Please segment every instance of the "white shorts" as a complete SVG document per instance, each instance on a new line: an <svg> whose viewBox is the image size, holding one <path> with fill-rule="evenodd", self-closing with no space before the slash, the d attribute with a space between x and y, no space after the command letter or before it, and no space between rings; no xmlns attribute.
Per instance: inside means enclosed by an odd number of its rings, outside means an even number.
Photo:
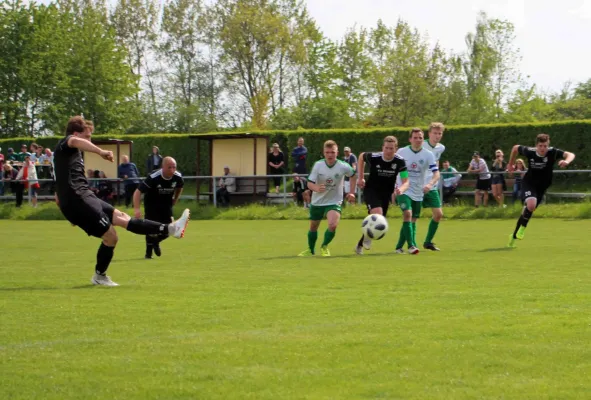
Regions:
<svg viewBox="0 0 591 400"><path fill-rule="evenodd" d="M344 181L344 190L345 194L349 193L350 191L350 181Z"/></svg>

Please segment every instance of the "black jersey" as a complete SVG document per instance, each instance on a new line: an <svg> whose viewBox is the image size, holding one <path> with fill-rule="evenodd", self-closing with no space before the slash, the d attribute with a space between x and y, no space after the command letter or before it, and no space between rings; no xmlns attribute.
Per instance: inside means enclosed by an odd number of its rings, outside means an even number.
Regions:
<svg viewBox="0 0 591 400"><path fill-rule="evenodd" d="M54 178L56 182L56 192L59 200L63 201L69 197L74 196L84 197L92 194L85 173L85 167L81 152L78 148L69 147L67 142L73 136L69 135L59 141L54 151L53 158Z"/></svg>
<svg viewBox="0 0 591 400"><path fill-rule="evenodd" d="M519 154L527 158L528 166L527 172L523 178L523 181L540 186L549 187L552 182L554 165L556 161L564 158L564 151L554 148L549 148L545 156L538 155L535 147L519 146L518 149Z"/></svg>
<svg viewBox="0 0 591 400"><path fill-rule="evenodd" d="M407 171L406 163L402 157L396 154L393 159L388 161L384 160L382 152L377 152L373 153L364 153L364 161L370 165L369 172L369 176L364 187L377 191L390 194L393 192L396 182L397 175L403 171Z"/></svg>
<svg viewBox="0 0 591 400"><path fill-rule="evenodd" d="M173 196L176 189L183 187L184 183L182 176L179 172L175 172L171 178L167 179L162 175L162 170L160 169L151 174L140 184L139 189L144 195L144 205L147 212L165 212L172 211Z"/></svg>

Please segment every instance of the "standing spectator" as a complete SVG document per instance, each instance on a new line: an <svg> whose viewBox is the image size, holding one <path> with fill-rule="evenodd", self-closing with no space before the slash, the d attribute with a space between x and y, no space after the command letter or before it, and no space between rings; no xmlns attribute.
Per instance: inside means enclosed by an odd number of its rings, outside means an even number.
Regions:
<svg viewBox="0 0 591 400"><path fill-rule="evenodd" d="M13 148L8 148L7 151L7 157L6 161L12 161L12 163L17 162L18 160L17 153L14 152Z"/></svg>
<svg viewBox="0 0 591 400"><path fill-rule="evenodd" d="M229 206L230 200L229 194L236 191L236 184L234 176L230 171L230 167L225 165L224 170L224 177L220 178L219 183L219 187L216 191L216 195L219 201L222 206Z"/></svg>
<svg viewBox="0 0 591 400"><path fill-rule="evenodd" d="M514 167L515 171L513 174L515 178L513 188L512 194L513 198L513 203L515 203L520 197L523 177L526 171L524 163L522 159L517 159Z"/></svg>
<svg viewBox="0 0 591 400"><path fill-rule="evenodd" d="M357 171L357 157L351 152L351 148L349 147L344 147L344 161L350 165L353 169L356 173ZM350 190L350 179L349 177L345 177L344 186L344 195L348 194ZM344 206L346 202L343 202Z"/></svg>
<svg viewBox="0 0 591 400"><path fill-rule="evenodd" d="M304 198L303 194L307 188L307 180L304 178L300 178L297 174L293 173L293 186L292 195L294 198L296 203L300 206L303 202L304 207L307 207L307 203Z"/></svg>
<svg viewBox="0 0 591 400"><path fill-rule="evenodd" d="M31 161L36 164L39 163L40 163L40 158L42 157L43 153L43 147L38 145L32 143L31 148L33 148L33 145L35 145L34 150L35 151L31 152Z"/></svg>
<svg viewBox="0 0 591 400"><path fill-rule="evenodd" d="M283 167L285 163L284 156L283 152L280 149L278 143L274 143L269 154L269 163L268 161L270 175L281 175L285 172ZM279 188L281 180L281 177L278 176L273 178L276 193L279 193Z"/></svg>
<svg viewBox="0 0 591 400"><path fill-rule="evenodd" d="M5 162L4 166L3 177L3 181L10 184L12 193L16 196L16 207L21 207L23 199L23 187L22 183L17 180L18 170L11 165Z"/></svg>
<svg viewBox="0 0 591 400"><path fill-rule="evenodd" d="M159 147L153 145L152 150L152 154L149 155L146 162L147 172L148 175L152 172L161 168L162 164L162 157L160 153Z"/></svg>
<svg viewBox="0 0 591 400"><path fill-rule="evenodd" d="M118 168L118 177L124 180L125 203L126 207L130 206L135 191L138 187L140 182L139 177L139 172L136 165L130 162L128 156L124 155L121 160L121 163Z"/></svg>
<svg viewBox="0 0 591 400"><path fill-rule="evenodd" d="M295 163L293 172L300 174L307 174L306 159L307 161L307 149L304 145L304 137L299 137L297 143L298 145L293 150L290 156L294 159Z"/></svg>
<svg viewBox="0 0 591 400"><path fill-rule="evenodd" d="M27 146L26 144L22 144L21 147L21 152L17 153L16 156L16 161L18 161L20 163L24 162L25 156L30 156L30 154L27 150Z"/></svg>
<svg viewBox="0 0 591 400"><path fill-rule="evenodd" d="M456 191L458 184L461 179L462 175L453 167L451 167L450 162L446 159L443 163L443 168L441 172L443 187L443 200L445 204L451 195Z"/></svg>
<svg viewBox="0 0 591 400"><path fill-rule="evenodd" d="M492 193L499 206L506 207L504 203L504 190L506 190L506 184L504 174L507 168L506 164L503 159L505 157L501 149L495 151L495 160L492 165L491 172L497 172L496 174L492 174L492 182L491 180Z"/></svg>
<svg viewBox="0 0 591 400"><path fill-rule="evenodd" d="M38 180L37 175L35 164L31 160L31 156L26 154L22 167L19 171L17 175L16 179L22 182L21 186L23 186L30 191L33 207L37 208L37 193L40 188Z"/></svg>
<svg viewBox="0 0 591 400"><path fill-rule="evenodd" d="M481 201L486 208L488 202L488 192L491 187L491 175L485 160L480 157L479 152L474 152L472 159L469 165L468 172L471 173L478 174L477 179L475 191L475 206L479 208Z"/></svg>
<svg viewBox="0 0 591 400"><path fill-rule="evenodd" d="M0 146L0 170L3 174L4 159L4 155L1 153L2 149ZM4 186L3 179L0 178L0 196L4 196Z"/></svg>

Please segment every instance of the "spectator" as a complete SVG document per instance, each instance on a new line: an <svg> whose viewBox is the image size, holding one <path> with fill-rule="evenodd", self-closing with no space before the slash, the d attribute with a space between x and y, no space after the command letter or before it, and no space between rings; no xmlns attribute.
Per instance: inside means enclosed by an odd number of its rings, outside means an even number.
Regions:
<svg viewBox="0 0 591 400"><path fill-rule="evenodd" d="M522 159L517 159L514 168L515 170L513 174L515 178L513 188L512 194L513 198L513 204L520 199L522 180L526 170L525 165Z"/></svg>
<svg viewBox="0 0 591 400"><path fill-rule="evenodd" d="M39 145L35 143L31 143L29 147L30 151L31 156L32 155L36 153L39 146Z"/></svg>
<svg viewBox="0 0 591 400"><path fill-rule="evenodd" d="M1 153L2 149L0 146L0 170L3 174L4 168L3 170L4 162L4 155ZM4 186L3 179L0 178L0 196L4 196Z"/></svg>
<svg viewBox="0 0 591 400"><path fill-rule="evenodd" d="M26 144L22 144L21 147L21 152L17 153L16 156L16 161L20 162L18 163L23 163L26 156L30 156L31 155L27 150L27 146Z"/></svg>
<svg viewBox="0 0 591 400"><path fill-rule="evenodd" d="M100 172L102 172L98 170L94 170L92 177L94 179L89 181L89 189L98 197L99 186L100 182Z"/></svg>
<svg viewBox="0 0 591 400"><path fill-rule="evenodd" d="M7 161L12 161L12 163L17 162L18 160L17 154L14 152L13 148L8 148L7 151Z"/></svg>
<svg viewBox="0 0 591 400"><path fill-rule="evenodd" d="M11 191L15 195L16 199L16 207L21 207L23 199L23 187L22 183L18 182L17 178L18 172L16 168L14 168L11 164L6 163L4 164L3 179L4 183L10 183Z"/></svg>
<svg viewBox="0 0 591 400"><path fill-rule="evenodd" d="M491 187L491 176L487 165L484 159L481 158L478 152L474 152L472 159L469 165L468 172L471 173L478 174L477 179L475 191L475 206L479 207L482 201L483 205L486 207L488 203L488 192Z"/></svg>
<svg viewBox="0 0 591 400"><path fill-rule="evenodd" d="M285 163L284 156L283 152L280 149L278 143L274 143L271 149L269 156L269 163L268 161L270 175L281 175L285 172L283 167ZM279 189L281 180L281 177L278 176L273 178L276 193L279 193Z"/></svg>
<svg viewBox="0 0 591 400"><path fill-rule="evenodd" d="M152 154L150 154L147 158L146 166L147 168L147 173L149 174L153 171L160 169L162 165L162 156L161 156L159 148L157 146L153 146L152 149Z"/></svg>
<svg viewBox="0 0 591 400"><path fill-rule="evenodd" d="M443 187L443 202L447 203L449 199L457 189L458 184L462 177L462 176L455 168L450 166L450 162L446 159L443 163L443 168L441 172Z"/></svg>
<svg viewBox="0 0 591 400"><path fill-rule="evenodd" d="M31 161L35 164L40 164L41 162L40 160L43 154L43 147L38 145L34 144L36 146L34 152L31 153ZM32 143L31 148L33 145Z"/></svg>
<svg viewBox="0 0 591 400"><path fill-rule="evenodd" d="M492 174L492 179L491 183L492 193L499 206L506 207L504 203L504 190L506 190L506 184L504 174L507 168L506 164L503 159L505 157L501 149L495 151L495 160L492 165L491 172L497 172L496 174Z"/></svg>
<svg viewBox="0 0 591 400"><path fill-rule="evenodd" d="M40 165L41 164L52 164L53 159L53 155L52 151L48 148L45 148L44 152L39 158Z"/></svg>
<svg viewBox="0 0 591 400"><path fill-rule="evenodd" d="M97 189L98 189L97 193L97 197L102 200L108 203L112 203L112 195L113 191L111 182L107 180L106 174L102 171L96 171L99 173L98 176L101 180L98 181Z"/></svg>
<svg viewBox="0 0 591 400"><path fill-rule="evenodd" d="M303 194L307 188L307 180L304 178L300 178L297 174L293 173L293 185L292 196L294 197L295 201L298 205L304 205L304 207L307 207L307 202L305 202Z"/></svg>
<svg viewBox="0 0 591 400"><path fill-rule="evenodd" d="M304 137L299 137L297 143L298 145L292 150L291 156L295 161L294 168L293 172L300 174L307 174L306 162L307 156L307 149L304 145Z"/></svg>
<svg viewBox="0 0 591 400"><path fill-rule="evenodd" d="M230 173L230 167L225 165L224 170L224 177L220 178L219 183L219 187L216 191L216 195L219 201L222 206L229 206L230 200L229 194L236 191L236 182L233 174Z"/></svg>
<svg viewBox="0 0 591 400"><path fill-rule="evenodd" d="M351 148L349 147L344 147L344 161L350 165L356 172L357 170L357 158L353 153L352 155ZM350 179L349 177L345 177L344 186L344 190L345 196L350 190ZM343 202L343 206L345 203L347 202Z"/></svg>
<svg viewBox="0 0 591 400"><path fill-rule="evenodd" d="M21 186L23 186L30 191L31 199L33 207L37 208L37 193L40 188L38 180L37 175L35 164L31 160L31 156L26 154L22 167L19 171L17 175L16 179L22 182Z"/></svg>
<svg viewBox="0 0 591 400"><path fill-rule="evenodd" d="M123 179L124 181L125 203L126 207L129 207L135 191L138 188L140 180L139 179L139 172L136 165L130 162L128 156L124 155L118 168L118 178Z"/></svg>

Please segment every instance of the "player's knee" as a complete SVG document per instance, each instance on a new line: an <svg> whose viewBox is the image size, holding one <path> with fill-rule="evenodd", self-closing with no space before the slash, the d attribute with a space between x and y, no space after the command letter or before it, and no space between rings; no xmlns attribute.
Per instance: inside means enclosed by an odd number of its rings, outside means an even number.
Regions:
<svg viewBox="0 0 591 400"><path fill-rule="evenodd" d="M338 225L338 221L332 221L328 223L328 230L330 231L334 231L336 230Z"/></svg>
<svg viewBox="0 0 591 400"><path fill-rule="evenodd" d="M433 220L436 222L440 222L443 216L443 212L441 208L437 208L439 209L433 209Z"/></svg>
<svg viewBox="0 0 591 400"><path fill-rule="evenodd" d="M408 210L407 210L403 212L403 218L404 222L410 222L412 218L412 211Z"/></svg>
<svg viewBox="0 0 591 400"><path fill-rule="evenodd" d="M115 247L118 241L118 236L114 228L112 226L102 238L104 244L110 247Z"/></svg>
<svg viewBox="0 0 591 400"><path fill-rule="evenodd" d="M526 207L528 210L529 211L533 213L535 211L536 207L536 203L532 201L528 202L527 201Z"/></svg>

